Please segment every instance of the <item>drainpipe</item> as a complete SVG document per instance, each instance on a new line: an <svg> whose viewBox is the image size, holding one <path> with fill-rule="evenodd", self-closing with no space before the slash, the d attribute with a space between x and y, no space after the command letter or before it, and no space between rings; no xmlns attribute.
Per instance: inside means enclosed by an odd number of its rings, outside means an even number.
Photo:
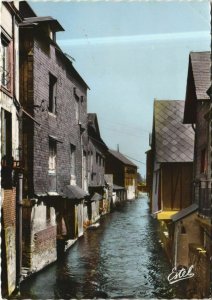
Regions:
<svg viewBox="0 0 212 300"><path fill-rule="evenodd" d="M16 288L19 292L20 288L21 277L22 259L22 208L23 186L23 174L21 170L20 170L18 174L18 181L16 186L18 191L16 198L16 218L17 216L16 225L16 231L17 235L16 240ZM20 131L22 127L22 113L20 113L20 104L17 100L16 95L16 56L15 45L16 41L15 34L15 26L16 18L14 13L13 17L12 22L13 20L12 26L13 48L13 96L14 104L16 105L16 109L19 110L19 150L21 145L20 141L21 139ZM20 156L20 152L19 155ZM19 158L20 161L20 157Z"/></svg>
<svg viewBox="0 0 212 300"><path fill-rule="evenodd" d="M21 277L22 261L22 207L23 189L23 175L24 174L20 173L18 175L18 187L17 204L17 208L18 212L17 213L17 227L18 225L17 232L17 236L18 234L17 241L17 260L16 269L17 267L16 274L16 285L18 292L20 289L20 284L22 276Z"/></svg>
<svg viewBox="0 0 212 300"><path fill-rule="evenodd" d="M180 227L176 226L175 239L175 252L174 263L174 267L177 268L177 252L178 238L179 228Z"/></svg>

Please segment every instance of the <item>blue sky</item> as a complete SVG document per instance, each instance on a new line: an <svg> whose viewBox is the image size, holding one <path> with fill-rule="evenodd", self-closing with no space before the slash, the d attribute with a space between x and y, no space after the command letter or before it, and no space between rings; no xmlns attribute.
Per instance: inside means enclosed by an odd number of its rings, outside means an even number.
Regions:
<svg viewBox="0 0 212 300"><path fill-rule="evenodd" d="M66 31L57 35L57 42L65 52L75 58L74 65L91 89L88 93L88 112L97 112L102 137L110 149L116 149L118 143L120 152L145 163L145 152L148 148L149 134L152 130L153 104L154 99L169 100L184 100L186 84L189 51L210 51L210 19L209 2L205 1L199 2L162 2L126 2L89 2L30 2L33 9L40 16L51 16L57 19ZM145 164L137 162L140 174L145 175Z"/></svg>

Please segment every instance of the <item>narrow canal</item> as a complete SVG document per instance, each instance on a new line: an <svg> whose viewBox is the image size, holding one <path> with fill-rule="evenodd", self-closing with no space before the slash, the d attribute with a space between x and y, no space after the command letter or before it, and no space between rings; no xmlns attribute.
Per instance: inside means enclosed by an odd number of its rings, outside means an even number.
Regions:
<svg viewBox="0 0 212 300"><path fill-rule="evenodd" d="M90 299L95 298L175 298L179 297L173 286L168 284L167 277L172 270L159 243L159 239L157 223L149 214L148 198L141 198L134 201L128 201L117 211L105 216L101 220L101 225L98 229L86 232L67 253L62 261L57 262L21 284L21 299L66 299L75 298L80 299L85 298Z"/></svg>

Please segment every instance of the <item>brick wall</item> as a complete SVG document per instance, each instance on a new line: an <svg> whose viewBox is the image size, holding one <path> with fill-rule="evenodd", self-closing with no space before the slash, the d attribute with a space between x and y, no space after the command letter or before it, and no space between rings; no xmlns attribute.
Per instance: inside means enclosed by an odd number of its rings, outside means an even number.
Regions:
<svg viewBox="0 0 212 300"><path fill-rule="evenodd" d="M4 282L7 282L7 286L6 289L3 285L3 289L7 290L6 293L10 295L15 289L16 285L16 189L2 190L2 216L1 220L2 228L2 234L4 235L2 239L2 246L4 249L5 257L1 257L6 259L6 266L4 263L2 266L2 275L4 279ZM6 276L6 281L5 279Z"/></svg>
<svg viewBox="0 0 212 300"><path fill-rule="evenodd" d="M56 248L56 226L50 226L38 232L36 232L33 236L33 245L32 249L34 249L32 257L31 269L33 273L37 271L40 270L47 265L55 261L56 261L57 257Z"/></svg>
<svg viewBox="0 0 212 300"><path fill-rule="evenodd" d="M34 141L32 147L28 150L32 163L28 160L28 172L33 180L32 189L33 193L45 193L49 190L48 181L49 136L52 135L58 139L57 146L57 162L56 170L57 192L60 192L65 185L70 184L70 144L76 145L76 182L80 187L82 184L82 155L80 126L76 119L76 98L74 88L79 98L80 108L80 117L81 127L86 128L87 122L87 103L86 88L77 77L73 69L65 67L64 63L60 55L57 54L54 46L49 44L47 39L42 38L42 33L35 36L32 50L29 55L33 54L33 68L27 60L28 54L25 58L26 68L22 84L23 95L27 92L27 86L32 87L31 99L31 106L37 106L31 112L34 117L41 125L40 126L32 122L34 128L30 133L28 130L28 138ZM51 114L48 110L49 102L49 72L57 78L57 98L56 115ZM84 150L87 150L87 130L83 131ZM25 42L26 48L28 53L31 46L30 43ZM30 41L29 34L24 37ZM27 83L23 83L26 81L26 75L28 77ZM32 67L33 71L30 71Z"/></svg>
<svg viewBox="0 0 212 300"><path fill-rule="evenodd" d="M43 267L56 260L57 256L56 249L56 237L57 233L56 224L56 219L55 212L54 208L50 208L49 214L47 214L47 207L41 203L42 204L31 206L24 205L23 210L23 267L28 268L30 273L33 273L37 271L42 269Z"/></svg>
<svg viewBox="0 0 212 300"><path fill-rule="evenodd" d="M197 117L196 126L195 145L195 152L196 156L195 169L195 175L196 179L202 179L206 178L206 174L200 172L201 168L201 153L203 149L207 147L208 141L208 122L205 118L205 116L208 111L209 107L209 103L207 102L198 102L197 105Z"/></svg>
<svg viewBox="0 0 212 300"><path fill-rule="evenodd" d="M105 163L105 156L103 152L93 143L91 139L89 139L88 148L88 175L89 173L88 179L89 181L88 182L89 186L104 186ZM97 154L98 156L98 163L97 160ZM90 157L93 155L93 158ZM100 156L101 158L101 163L100 160ZM104 163L103 161L104 159ZM93 164L92 162L93 160Z"/></svg>

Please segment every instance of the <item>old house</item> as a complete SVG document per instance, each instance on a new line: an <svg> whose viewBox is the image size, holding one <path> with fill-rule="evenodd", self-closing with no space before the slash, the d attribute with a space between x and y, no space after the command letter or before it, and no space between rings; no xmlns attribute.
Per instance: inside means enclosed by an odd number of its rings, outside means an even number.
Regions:
<svg viewBox="0 0 212 300"><path fill-rule="evenodd" d="M118 151L113 150L109 150L107 153L106 160L106 165L105 169L107 174L113 174L113 183L117 186L118 186L119 195L121 195L122 199L120 200L125 200L125 198L130 199L135 199L136 195L137 183L137 166L133 163L121 153ZM120 187L122 187L122 193L120 193ZM124 191L125 189L126 193Z"/></svg>
<svg viewBox="0 0 212 300"><path fill-rule="evenodd" d="M211 259L210 261L212 244L211 241L211 234L212 230L211 223L211 186L212 182L211 169L211 112L210 114L211 101L207 91L208 91L211 86L210 70L211 56L210 52L191 52L189 56L189 60L187 81L184 120L184 124L192 124L195 132L194 157L193 197L193 203L197 205L198 209L195 218L197 229L200 233L200 237L197 237L196 240L188 244L189 249L188 258L188 264L193 265L196 271L196 275L190 282L189 288L191 289L196 297L200 298L209 296L210 279ZM186 222L183 218L183 224ZM185 225L185 230L187 230L187 226Z"/></svg>
<svg viewBox="0 0 212 300"><path fill-rule="evenodd" d="M152 165L153 171L151 180L152 184L150 195L152 195L151 204L152 204L151 211L153 215L155 215L160 222L161 230L161 239L165 249L171 261L172 245L172 233L169 224L171 221L171 216L175 214L182 209L187 207L191 204L192 198L192 185L194 133L191 125L187 125L183 124L184 101L174 100L170 101L166 100L155 100L154 105L153 130L152 135L151 153L152 157Z"/></svg>
<svg viewBox="0 0 212 300"><path fill-rule="evenodd" d="M108 148L102 139L100 133L97 116L95 113L89 113L88 116L88 177L88 183L90 198L88 202L89 220L93 223L99 219L100 215L109 212L109 208L110 208L108 196L106 190L106 184L104 176L105 176L105 154Z"/></svg>
<svg viewBox="0 0 212 300"><path fill-rule="evenodd" d="M20 273L20 258L19 254L20 246L19 242L21 238L18 224L20 216L20 212L21 208L16 203L21 203L21 197L22 179L20 161L20 147L19 138L20 116L19 81L19 30L18 25L21 21L21 15L19 11L19 1L1 2L1 47L0 70L0 94L1 128L0 132L1 148L0 154L1 166L1 179L0 177L1 187L0 195L1 201L1 286L2 296L5 297L11 294L19 283Z"/></svg>
<svg viewBox="0 0 212 300"><path fill-rule="evenodd" d="M152 190L153 172L154 162L153 151L154 150L150 149L144 153L146 153L146 190L148 194L150 201L150 211L152 207ZM151 139L149 142L149 146L151 146ZM151 138L151 133L150 136Z"/></svg>
<svg viewBox="0 0 212 300"><path fill-rule="evenodd" d="M83 234L83 202L88 192L87 175L87 92L88 86L76 70L71 62L56 43L56 33L64 30L57 20L50 17L38 17L32 12L30 17L24 18L20 26L20 103L31 118L24 117L22 127L22 144L24 161L23 212L23 265L26 275L37 271L57 259L57 254L65 245ZM22 10L24 15L27 10L24 4Z"/></svg>

